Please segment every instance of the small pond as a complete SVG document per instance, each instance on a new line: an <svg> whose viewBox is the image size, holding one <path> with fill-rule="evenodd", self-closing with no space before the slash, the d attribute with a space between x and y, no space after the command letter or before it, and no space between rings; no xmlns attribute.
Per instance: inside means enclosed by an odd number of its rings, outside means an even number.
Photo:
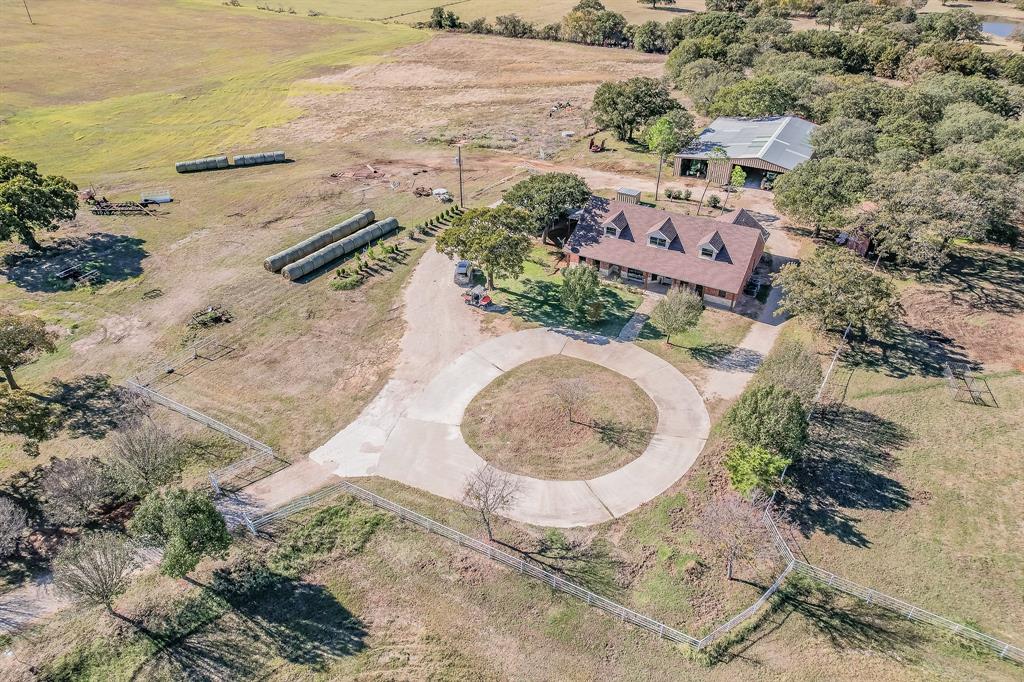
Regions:
<svg viewBox="0 0 1024 682"><path fill-rule="evenodd" d="M1018 21L1005 17L980 15L979 17L982 21L982 32L996 37L1007 38L1019 27L1024 27L1024 21Z"/></svg>

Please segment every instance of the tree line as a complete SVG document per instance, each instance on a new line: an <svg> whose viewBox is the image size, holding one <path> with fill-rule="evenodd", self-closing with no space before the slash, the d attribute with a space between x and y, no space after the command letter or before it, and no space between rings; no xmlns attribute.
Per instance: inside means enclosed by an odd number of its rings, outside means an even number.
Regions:
<svg viewBox="0 0 1024 682"><path fill-rule="evenodd" d="M766 0L708 0L706 12L681 15L663 23L653 20L630 25L622 14L607 9L599 0L582 0L560 21L539 26L515 14L497 16L492 24L482 17L465 23L454 12L438 6L423 26L436 29L634 49L646 53L675 53L673 60L685 63L706 57L738 68L749 68L766 47L779 52L804 52L820 58L834 58L845 73L867 73L892 78L917 70L934 68L993 78L1002 77L1015 84L1024 84L1024 55L1006 51L984 52L975 43L982 40L981 21L971 10L955 9L945 13L918 14L925 2L915 0L908 6L874 4L860 0ZM810 16L825 29L794 31L788 19L796 15ZM638 0L642 4L675 4L675 0Z"/></svg>

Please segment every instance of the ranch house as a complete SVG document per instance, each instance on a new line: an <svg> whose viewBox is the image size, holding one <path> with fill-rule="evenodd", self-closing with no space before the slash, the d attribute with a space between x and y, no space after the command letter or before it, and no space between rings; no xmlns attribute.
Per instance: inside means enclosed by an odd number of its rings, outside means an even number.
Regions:
<svg viewBox="0 0 1024 682"><path fill-rule="evenodd" d="M587 265L597 268L604 277L662 293L674 288L686 287L701 296L706 303L719 307L732 308L754 270L763 252L767 232L753 216L742 208L715 218L689 216L646 206L592 196L586 206L573 216L575 226L563 247L571 265Z"/></svg>

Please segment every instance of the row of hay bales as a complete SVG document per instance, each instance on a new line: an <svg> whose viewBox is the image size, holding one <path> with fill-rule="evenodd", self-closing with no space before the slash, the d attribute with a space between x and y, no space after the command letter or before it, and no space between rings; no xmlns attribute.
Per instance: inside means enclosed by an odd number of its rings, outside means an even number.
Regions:
<svg viewBox="0 0 1024 682"><path fill-rule="evenodd" d="M284 151L269 152L234 156L230 165L226 155L222 155L184 161L175 163L175 170L179 173L196 172L229 168L233 163L233 167L242 167L285 162L287 159Z"/></svg>
<svg viewBox="0 0 1024 682"><path fill-rule="evenodd" d="M179 162L175 163L175 168L178 173L184 173L229 168L228 156L221 155Z"/></svg>
<svg viewBox="0 0 1024 682"><path fill-rule="evenodd" d="M295 280L388 234L399 227L397 219L391 216L376 223L374 211L367 209L289 248L265 259L264 268L271 272L280 272L288 280Z"/></svg>
<svg viewBox="0 0 1024 682"><path fill-rule="evenodd" d="M233 157L233 164L236 166L249 166L273 163L282 163L286 161L286 157L283 151L270 152L242 155L237 155Z"/></svg>

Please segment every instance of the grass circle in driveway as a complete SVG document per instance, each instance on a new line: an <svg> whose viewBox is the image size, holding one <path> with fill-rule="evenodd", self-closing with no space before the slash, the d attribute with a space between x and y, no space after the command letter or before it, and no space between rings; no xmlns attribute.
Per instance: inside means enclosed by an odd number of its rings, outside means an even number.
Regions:
<svg viewBox="0 0 1024 682"><path fill-rule="evenodd" d="M657 425L658 413L655 404L643 389L625 376L594 363L559 355L527 362L501 375L474 397L464 413L461 428L466 442L486 461L503 471L551 480L589 479L620 468L644 452ZM585 396L569 420L563 401L555 394L567 381L582 386Z"/></svg>

